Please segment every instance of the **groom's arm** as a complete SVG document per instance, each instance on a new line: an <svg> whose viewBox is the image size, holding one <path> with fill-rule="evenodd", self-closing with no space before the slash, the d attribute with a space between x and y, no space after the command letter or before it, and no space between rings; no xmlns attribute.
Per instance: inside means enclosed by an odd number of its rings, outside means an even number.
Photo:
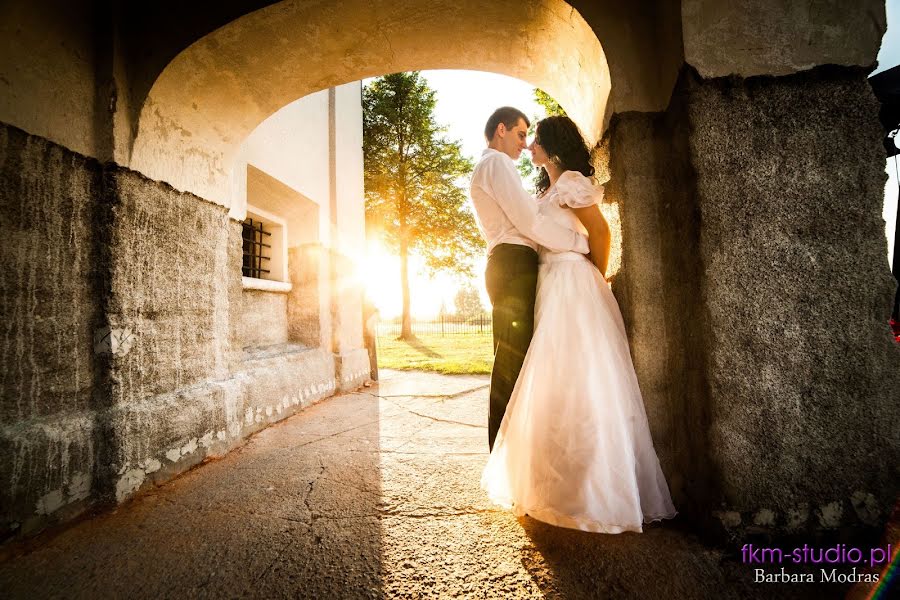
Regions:
<svg viewBox="0 0 900 600"><path fill-rule="evenodd" d="M486 184L491 187L491 194L518 231L530 239L555 252L574 251L587 254L589 250L587 238L583 235L571 230L540 214L536 202L524 189L519 175L511 159L503 155L494 158L489 164L485 165L488 169L485 179Z"/></svg>

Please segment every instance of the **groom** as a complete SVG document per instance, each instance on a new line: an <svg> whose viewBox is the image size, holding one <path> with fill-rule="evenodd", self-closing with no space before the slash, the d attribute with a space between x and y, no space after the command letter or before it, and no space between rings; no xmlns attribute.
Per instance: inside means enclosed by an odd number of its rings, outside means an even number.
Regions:
<svg viewBox="0 0 900 600"><path fill-rule="evenodd" d="M488 260L485 274L487 290L493 307L492 317L494 350L494 362L491 376L488 432L491 450L533 334L534 312L538 265L537 245L541 245L553 251L575 251L588 254L587 237L570 230L539 214L535 200L525 190L514 162L527 146L526 140L529 121L523 112L511 107L500 107L489 117L484 132L488 145L473 172L470 191L480 229L488 245Z"/></svg>

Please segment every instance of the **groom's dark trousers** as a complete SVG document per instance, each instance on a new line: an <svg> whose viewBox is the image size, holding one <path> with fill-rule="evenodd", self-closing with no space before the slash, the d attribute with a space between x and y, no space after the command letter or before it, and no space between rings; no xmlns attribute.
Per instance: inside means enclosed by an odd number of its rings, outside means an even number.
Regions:
<svg viewBox="0 0 900 600"><path fill-rule="evenodd" d="M490 448L492 448L533 335L535 302L538 265L538 256L536 251L526 246L513 244L498 244L489 254L485 275L487 291L493 306L492 319L494 350L494 360L490 383L488 432Z"/></svg>

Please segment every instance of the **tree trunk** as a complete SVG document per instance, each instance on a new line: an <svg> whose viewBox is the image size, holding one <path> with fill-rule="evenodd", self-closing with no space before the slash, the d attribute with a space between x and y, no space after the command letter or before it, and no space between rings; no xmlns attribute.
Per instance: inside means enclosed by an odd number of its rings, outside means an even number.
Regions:
<svg viewBox="0 0 900 600"><path fill-rule="evenodd" d="M408 245L404 237L402 238L400 244L401 288L402 286L402 307L401 330L399 339L404 340L411 340L414 338L411 326L409 278L408 269Z"/></svg>
<svg viewBox="0 0 900 600"><path fill-rule="evenodd" d="M401 269L402 308L400 340L414 340L411 324L410 295L408 266L409 250L409 233L406 220L407 214L407 193L406 166L404 161L405 151L405 145L401 134L400 143L400 156L398 174L400 191L398 213L400 240L399 249Z"/></svg>

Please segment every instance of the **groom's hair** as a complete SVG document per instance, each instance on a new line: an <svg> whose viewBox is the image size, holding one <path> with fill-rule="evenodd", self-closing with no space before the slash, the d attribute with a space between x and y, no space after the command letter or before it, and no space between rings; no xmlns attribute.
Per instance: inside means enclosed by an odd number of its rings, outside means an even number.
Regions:
<svg viewBox="0 0 900 600"><path fill-rule="evenodd" d="M493 138L500 123L502 123L508 128L514 128L520 119L524 119L526 126L530 126L530 122L527 116L521 111L513 107L505 106L496 109L487 121L484 132L486 140L490 142Z"/></svg>

